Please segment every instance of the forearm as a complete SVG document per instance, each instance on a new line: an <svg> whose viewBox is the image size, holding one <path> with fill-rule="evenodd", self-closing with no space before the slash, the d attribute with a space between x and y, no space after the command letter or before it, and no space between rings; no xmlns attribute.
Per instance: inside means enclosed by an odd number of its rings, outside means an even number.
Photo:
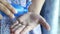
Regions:
<svg viewBox="0 0 60 34"><path fill-rule="evenodd" d="M29 10L31 12L33 12L37 14L40 14L41 9L45 1L46 0L32 0L32 4L30 5Z"/></svg>

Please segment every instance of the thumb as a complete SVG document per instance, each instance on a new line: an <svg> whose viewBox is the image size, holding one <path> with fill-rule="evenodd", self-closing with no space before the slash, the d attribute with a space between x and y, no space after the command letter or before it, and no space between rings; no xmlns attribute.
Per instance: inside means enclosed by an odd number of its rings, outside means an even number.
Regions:
<svg viewBox="0 0 60 34"><path fill-rule="evenodd" d="M39 21L40 24L48 30L50 30L50 26L49 25L46 21L42 16L40 16Z"/></svg>

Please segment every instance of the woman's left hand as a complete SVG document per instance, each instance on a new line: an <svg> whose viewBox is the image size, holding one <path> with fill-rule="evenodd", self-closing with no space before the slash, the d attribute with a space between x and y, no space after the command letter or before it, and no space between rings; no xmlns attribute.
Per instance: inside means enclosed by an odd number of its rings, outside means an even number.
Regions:
<svg viewBox="0 0 60 34"><path fill-rule="evenodd" d="M40 15L38 15L32 12L28 12L30 13L25 14L18 19L19 20L15 22L17 23L15 23L10 27L11 31L11 34L25 34L30 31L34 29L38 24L40 24L48 30L50 30L50 26L49 25L44 18ZM19 22L18 23L18 21L19 21Z"/></svg>

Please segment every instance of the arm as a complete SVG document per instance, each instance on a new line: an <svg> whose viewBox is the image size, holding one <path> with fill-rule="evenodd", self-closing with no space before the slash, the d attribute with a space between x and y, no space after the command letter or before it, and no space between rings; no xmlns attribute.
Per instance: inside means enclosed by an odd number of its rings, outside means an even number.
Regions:
<svg viewBox="0 0 60 34"><path fill-rule="evenodd" d="M32 0L32 4L30 5L29 10L31 12L33 12L37 14L40 14L41 9L45 1L46 0Z"/></svg>

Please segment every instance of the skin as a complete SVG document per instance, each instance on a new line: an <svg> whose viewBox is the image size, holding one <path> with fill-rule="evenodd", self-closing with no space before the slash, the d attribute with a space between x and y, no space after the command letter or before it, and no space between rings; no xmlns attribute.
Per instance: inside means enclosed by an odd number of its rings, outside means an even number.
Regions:
<svg viewBox="0 0 60 34"><path fill-rule="evenodd" d="M5 0L0 0L0 10L2 11L11 18L15 18L14 13L18 13L17 12L14 7L13 7ZM4 1L4 2L3 3L3 1Z"/></svg>
<svg viewBox="0 0 60 34"><path fill-rule="evenodd" d="M45 1L46 0L32 0L32 3L29 8L29 12L26 14L25 14L22 16L16 19L18 19L12 26L11 24L10 30L11 34L25 34L30 31L34 29L36 26L40 24L48 30L50 30L50 26L49 25L46 21L40 14L41 9ZM14 13L17 13L14 7L13 7L5 0L4 1L4 2L1 0L0 1L0 10L1 10L7 15L11 18L15 18ZM34 25L33 26L33 24L34 24Z"/></svg>
<svg viewBox="0 0 60 34"><path fill-rule="evenodd" d="M0 21L3 17L0 13Z"/></svg>

